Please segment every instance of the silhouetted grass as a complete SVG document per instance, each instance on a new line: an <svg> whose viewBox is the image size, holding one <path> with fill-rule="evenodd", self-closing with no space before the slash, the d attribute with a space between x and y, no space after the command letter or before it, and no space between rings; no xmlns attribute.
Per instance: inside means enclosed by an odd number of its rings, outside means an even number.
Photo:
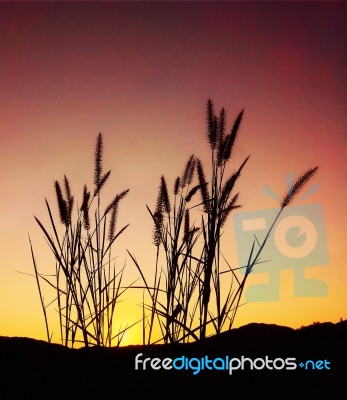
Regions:
<svg viewBox="0 0 347 400"><path fill-rule="evenodd" d="M153 244L156 250L153 281L149 281L142 266L131 252L127 250L143 281L141 285L123 285L124 267L116 269L113 252L114 243L129 225L118 229L117 222L120 203L130 190L119 192L106 207L102 206L101 195L112 171L103 172L103 139L100 133L97 138L94 156L94 189L90 191L86 183L83 187L81 205L77 207L68 178L64 176L63 182L55 181L55 190L60 222L60 227L53 217L50 205L46 202L49 219L49 228L36 218L55 260L53 273L49 276L39 273L32 243L29 237L35 276L44 317L48 341L52 338L47 313L47 307L56 305L62 344L73 347L77 341L85 345L112 346L115 340L119 345L126 330L137 322L114 334L113 327L116 306L125 290L134 288L143 290L142 317L143 344L187 342L205 339L210 331L214 336L232 328L241 302L243 291L249 276L260 261L261 254L281 214L317 171L318 167L309 169L298 178L281 200L279 211L262 242L255 238L246 265L233 267L230 260L226 259L222 239L223 231L233 211L240 207L237 183L249 160L249 156L230 173L230 164L244 114L241 109L228 131L225 108L215 113L213 102L209 98L206 113L206 136L210 151L210 162L207 166L194 154L189 157L181 174L169 186L163 174L160 179L155 207L147 209L153 222ZM55 291L55 296L49 304L45 303L42 288L43 282ZM152 338L156 327L160 337ZM244 269L243 277L239 278L238 271Z"/></svg>
<svg viewBox="0 0 347 400"><path fill-rule="evenodd" d="M55 260L55 270L50 278L39 273L32 245L30 240L35 275L45 319L48 341L53 336L49 331L47 314L46 310L48 306L56 306L58 314L61 340L64 345L73 347L76 342L82 342L86 347L91 344L111 346L116 338L120 344L124 331L113 334L113 320L117 304L121 296L127 288L122 286L124 267L117 270L115 264L112 251L116 240L124 231L128 225L117 230L117 218L120 202L127 194L129 190L123 191L115 196L108 206L102 211L101 193L110 176L111 171L103 172L103 138L100 132L97 139L95 150L94 183L94 189L91 193L85 183L83 189L81 206L77 209L68 178L64 176L63 184L55 180L55 189L60 221L62 228L54 220L50 205L46 199L51 233L36 216L35 218L47 241ZM41 287L44 282L55 290L55 297L51 303L45 305Z"/></svg>
<svg viewBox="0 0 347 400"><path fill-rule="evenodd" d="M282 211L315 173L318 167L309 170L300 176L283 198L279 211L262 243L253 242L247 265L232 268L230 262L225 258L221 240L223 229L233 210L241 207L238 203L239 193L235 191L236 184L249 159L248 155L233 173L229 173L228 168L244 113L243 109L237 116L227 134L226 113L224 108L216 115L213 103L210 98L207 103L207 139L211 152L210 165L207 170L201 160L193 155L189 158L182 174L174 182L171 201L164 175L161 178L154 212L147 206L154 224L153 243L157 248L153 284L149 284L139 263L133 255L128 251L142 277L145 289L149 295L151 302L143 304L143 327L144 343L151 343L154 325L158 323L162 335L157 341L172 342L181 342L204 339L207 335L207 327L217 334L232 328L245 285L249 275L260 261L260 255ZM238 278L237 271L241 268L245 269L243 279ZM196 200L196 194L200 192L201 200ZM197 227L192 221L201 221ZM165 264L163 268L159 268L161 263ZM226 294L222 291L227 286ZM148 332L145 340L146 328ZM150 311L147 317L146 310Z"/></svg>

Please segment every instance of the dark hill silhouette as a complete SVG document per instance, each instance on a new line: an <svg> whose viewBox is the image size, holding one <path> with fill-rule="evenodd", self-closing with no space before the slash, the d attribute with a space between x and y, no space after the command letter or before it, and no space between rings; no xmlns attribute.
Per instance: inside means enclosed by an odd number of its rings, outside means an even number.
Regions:
<svg viewBox="0 0 347 400"><path fill-rule="evenodd" d="M70 398L74 395L84 396L93 394L102 395L115 392L115 399L120 388L131 395L147 393L153 398L178 396L182 398L189 398L184 394L193 390L194 395L204 394L208 390L215 393L227 393L230 399L233 391L242 390L248 393L262 394L261 399L267 392L266 398L281 398L278 391L295 394L299 389L301 394L298 398L306 398L302 393L317 393L321 396L331 390L335 391L344 386L346 371L345 362L347 354L347 320L336 323L317 323L297 329L277 325L252 323L201 341L187 344L142 346L134 345L116 348L99 347L72 349L60 345L23 337L0 337L0 357L3 371L1 375L1 393L7 393L7 398L14 398L18 395L35 396L39 398L52 393ZM323 369L312 368L312 363L307 364L307 369L298 367L294 370L276 369L250 370L234 370L231 376L226 370L204 370L195 375L192 370L181 371L173 370L134 370L135 356L143 352L142 360L148 357L161 359L178 357L197 358L208 356L210 360L220 357L239 358L243 357L269 359L294 357L296 362L323 361L317 365ZM324 360L328 361L330 369L324 368ZM282 367L281 361L277 361L277 366Z"/></svg>

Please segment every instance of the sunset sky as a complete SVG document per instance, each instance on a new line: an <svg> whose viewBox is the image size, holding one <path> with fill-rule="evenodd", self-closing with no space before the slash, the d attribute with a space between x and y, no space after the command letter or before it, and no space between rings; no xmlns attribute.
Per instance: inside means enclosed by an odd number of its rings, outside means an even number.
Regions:
<svg viewBox="0 0 347 400"><path fill-rule="evenodd" d="M0 135L1 139L0 254L0 335L46 339L43 317L35 280L27 275L33 272L28 235L30 235L40 270L51 273L55 264L47 265L50 250L33 216L48 224L45 197L57 212L53 181L68 177L76 197L81 198L84 182L92 186L94 150L97 134L102 132L104 140L104 169L112 171L104 197L107 204L115 194L129 188L130 192L120 205L119 225L130 224L116 246L119 267L126 263L126 282L132 282L138 275L126 251L133 253L149 275L154 270L155 249L152 242L152 222L146 207L154 208L160 176L164 174L171 187L191 154L209 161L205 115L207 98L213 99L217 112L222 106L226 109L228 130L240 111L244 108L244 115L229 168L232 173L249 154L250 158L237 185L242 212L278 208L278 200L263 191L265 186L281 197L287 190L286 177L289 173L299 176L302 172L318 164L319 170L308 187L316 183L320 189L304 199L296 198L295 206L317 204L322 206L328 256L327 262L305 268L305 276L325 282L329 292L323 297L299 297L294 295L294 275L291 269L280 270L280 301L249 302L240 309L236 319L236 327L255 321L297 327L319 321L336 322L347 317L346 219L347 67L347 3L339 2L96 2L0 2ZM118 316L124 325L142 317L137 296L129 292ZM224 239L233 264L237 265L237 249L232 218L225 227ZM269 279L265 271L252 275L247 286ZM140 341L136 328L127 338L127 343ZM59 341L57 330L52 340Z"/></svg>

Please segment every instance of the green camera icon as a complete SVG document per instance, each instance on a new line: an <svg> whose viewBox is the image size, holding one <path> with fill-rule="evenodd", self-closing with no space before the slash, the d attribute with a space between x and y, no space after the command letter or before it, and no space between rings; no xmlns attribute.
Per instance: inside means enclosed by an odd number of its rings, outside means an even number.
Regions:
<svg viewBox="0 0 347 400"><path fill-rule="evenodd" d="M246 300L255 302L268 301L279 301L280 295L280 270L294 270L294 297L322 297L327 296L328 290L326 283L318 279L308 279L304 277L305 268L322 265L328 265L329 257L324 218L323 208L321 204L305 204L307 205L292 206L285 208L276 222L261 253L261 257L253 268L252 273L258 273L265 272L269 273L269 281L265 284L257 284L250 287L246 292ZM233 220L239 266L247 265L253 243L259 247L268 233L270 228L278 213L279 209L268 209L248 212L235 213ZM243 267L239 271L244 272Z"/></svg>

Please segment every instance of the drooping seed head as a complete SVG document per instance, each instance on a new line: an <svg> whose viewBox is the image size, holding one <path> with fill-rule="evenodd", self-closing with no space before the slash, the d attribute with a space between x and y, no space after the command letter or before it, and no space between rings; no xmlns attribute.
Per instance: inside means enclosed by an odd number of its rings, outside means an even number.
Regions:
<svg viewBox="0 0 347 400"><path fill-rule="evenodd" d="M290 188L288 192L283 198L281 202L281 208L283 208L290 204L294 197L301 191L304 186L316 173L318 169L318 165L316 167L309 169L298 178L295 182Z"/></svg>

